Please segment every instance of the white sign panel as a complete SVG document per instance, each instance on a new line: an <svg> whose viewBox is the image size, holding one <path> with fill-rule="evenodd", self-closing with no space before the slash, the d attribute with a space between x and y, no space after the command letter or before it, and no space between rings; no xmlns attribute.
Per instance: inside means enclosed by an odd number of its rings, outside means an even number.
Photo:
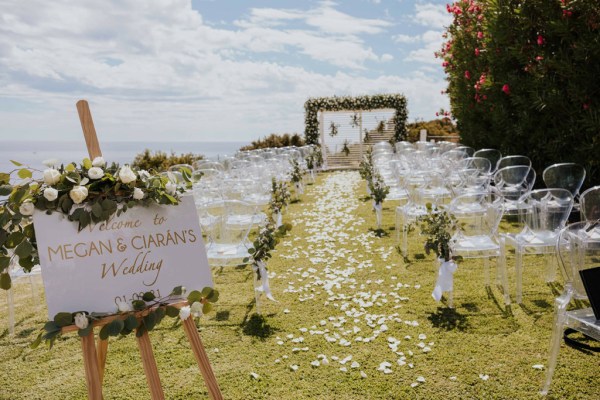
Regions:
<svg viewBox="0 0 600 400"><path fill-rule="evenodd" d="M200 290L204 287L213 285L198 218L192 196L184 196L179 205L172 205L130 208L118 217L114 215L110 220L91 225L78 232L77 222L70 221L61 213L46 214L38 211L34 216L34 225L48 308L49 317L53 318L56 313L82 311L115 312L117 301L130 302L139 298L144 292L153 291L157 298L169 295L173 288L181 285L190 290Z"/></svg>

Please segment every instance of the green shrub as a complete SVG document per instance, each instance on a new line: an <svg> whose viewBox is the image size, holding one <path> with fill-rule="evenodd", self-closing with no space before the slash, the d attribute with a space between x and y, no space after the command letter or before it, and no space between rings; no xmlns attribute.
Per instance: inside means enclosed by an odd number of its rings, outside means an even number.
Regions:
<svg viewBox="0 0 600 400"><path fill-rule="evenodd" d="M167 170L170 166L180 164L192 164L193 162L204 158L202 155L190 153L178 155L172 151L170 155L162 151L156 151L153 155L149 149L145 149L143 152L136 155L132 165L138 168L147 170L163 171Z"/></svg>
<svg viewBox="0 0 600 400"><path fill-rule="evenodd" d="M256 141L252 141L251 144L240 148L240 151L248 151L258 149L271 148L275 148L293 146L300 147L304 145L304 141L302 137L297 133L292 134L286 133L280 135L273 133L270 135Z"/></svg>
<svg viewBox="0 0 600 400"><path fill-rule="evenodd" d="M504 154L523 154L530 157L538 173L551 164L559 162L577 162L585 166L588 173L585 187L600 183L600 160L597 156L600 150L600 8L597 0L491 0L463 1L446 6L455 19L447 31L447 41L437 55L442 58L447 77L452 114L456 120L462 143L477 148L497 148Z"/></svg>
<svg viewBox="0 0 600 400"><path fill-rule="evenodd" d="M444 140L439 136L458 136L458 132L455 124L451 120L450 118L445 118L441 119L437 119L428 121L418 121L407 124L408 135L407 140L414 143L420 139L420 129L426 129L428 133L428 136L438 136L437 140Z"/></svg>

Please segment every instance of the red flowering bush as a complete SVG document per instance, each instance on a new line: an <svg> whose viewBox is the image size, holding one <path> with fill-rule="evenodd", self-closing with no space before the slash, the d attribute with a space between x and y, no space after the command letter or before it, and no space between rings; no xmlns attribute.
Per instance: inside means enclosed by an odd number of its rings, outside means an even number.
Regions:
<svg viewBox="0 0 600 400"><path fill-rule="evenodd" d="M461 0L447 6L447 11L453 15L453 21L445 33L446 41L437 54L446 72L452 113L457 122L463 143L477 148L489 147L499 149L504 154L523 154L530 157L539 173L551 163L572 161L584 164L589 174L585 186L600 184L600 78L600 8L597 0L503 0Z"/></svg>

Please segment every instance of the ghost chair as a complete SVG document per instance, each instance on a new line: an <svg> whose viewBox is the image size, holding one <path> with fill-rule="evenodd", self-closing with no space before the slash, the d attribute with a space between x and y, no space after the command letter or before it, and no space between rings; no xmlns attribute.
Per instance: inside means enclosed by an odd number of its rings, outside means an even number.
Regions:
<svg viewBox="0 0 600 400"><path fill-rule="evenodd" d="M509 233L503 235L505 245L515 247L516 303L522 304L522 296L523 256L529 254L535 254L544 255L546 259L546 281L551 282L555 280L556 263L556 243L560 230L565 226L573 206L573 196L567 189L540 189L532 191L524 196L520 201L520 210L519 217L524 225L523 231L515 234ZM506 247L503 252L504 257L502 261L506 266Z"/></svg>
<svg viewBox="0 0 600 400"><path fill-rule="evenodd" d="M465 259L472 259L479 258L484 260L483 267L486 287L490 285L489 260L496 257L497 273L503 288L505 304L510 305L510 299L506 269L502 261L502 247L498 229L503 213L503 200L501 194L496 190L488 190L479 192L468 193L454 198L447 209L455 219L454 230L450 243L450 252L453 257L461 257ZM449 294L449 306L452 307L453 294Z"/></svg>
<svg viewBox="0 0 600 400"><path fill-rule="evenodd" d="M192 174L194 169L192 165L186 164L176 164L178 165L173 165L168 168L167 172L171 181L175 182L179 186L185 187L186 183L192 180Z"/></svg>
<svg viewBox="0 0 600 400"><path fill-rule="evenodd" d="M580 213L582 221L600 219L600 186L595 186L588 189L581 194L580 199Z"/></svg>
<svg viewBox="0 0 600 400"><path fill-rule="evenodd" d="M542 179L548 188L561 188L569 190L576 200L579 198L579 192L586 176L586 171L583 166L575 163L561 163L548 166L542 173ZM574 208L579 209L579 204L575 201Z"/></svg>
<svg viewBox="0 0 600 400"><path fill-rule="evenodd" d="M548 365L541 391L542 395L547 395L551 388L552 378L555 373L559 351L565 329L568 328L580 332L589 337L600 341L600 320L597 320L591 307L581 308L581 300L587 300L588 296L581 278L580 271L598 267L598 260L600 256L600 220L578 222L567 226L559 233L557 241L557 251L559 258L560 269L565 281L564 291L555 301L555 314L549 352ZM585 371L594 375L598 371ZM567 309L571 304L576 307Z"/></svg>
<svg viewBox="0 0 600 400"><path fill-rule="evenodd" d="M458 181L453 181L454 185L452 189L455 195L466 194L464 193L486 191L489 189L490 179L491 163L488 159L481 157L470 157L459 161L454 170L458 177Z"/></svg>
<svg viewBox="0 0 600 400"><path fill-rule="evenodd" d="M466 153L468 157L472 157L474 155L475 151L472 147L463 145L460 145L455 148L455 150L457 150L462 151Z"/></svg>
<svg viewBox="0 0 600 400"><path fill-rule="evenodd" d="M489 160L491 164L491 171L492 173L496 171L497 170L497 166L499 159L503 157L502 156L500 151L496 149L481 149L474 152L473 157L481 157L485 158Z"/></svg>
<svg viewBox="0 0 600 400"><path fill-rule="evenodd" d="M495 170L499 170L506 167L513 166L526 166L531 167L532 163L529 157L520 155L508 155L510 156L505 156L499 159Z"/></svg>
<svg viewBox="0 0 600 400"><path fill-rule="evenodd" d="M501 168L494 173L492 180L495 186L501 193L504 199L504 215L518 215L520 207L524 206L518 202L521 198L532 190L536 180L536 171L529 166L523 165L515 165Z"/></svg>
<svg viewBox="0 0 600 400"><path fill-rule="evenodd" d="M18 256L14 255L11 255L10 264L8 268L8 272L13 286L18 282L27 279L30 285L32 300L35 306L36 310L40 310L40 298L38 298L38 292L37 285L35 281L37 276L41 274L41 269L39 265L35 266L28 272L24 271L22 267L18 263ZM15 302L13 288L11 287L6 291L7 295L8 319L8 327L9 335L14 335L15 331Z"/></svg>

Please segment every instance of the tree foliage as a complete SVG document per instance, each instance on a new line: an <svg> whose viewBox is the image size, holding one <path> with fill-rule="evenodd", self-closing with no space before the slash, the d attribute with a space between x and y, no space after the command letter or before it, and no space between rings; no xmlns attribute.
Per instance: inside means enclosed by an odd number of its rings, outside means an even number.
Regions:
<svg viewBox="0 0 600 400"><path fill-rule="evenodd" d="M585 165L589 178L586 187L600 181L600 160L596 156L600 148L600 8L597 0L461 0L447 6L447 11L453 15L453 21L445 34L447 39L438 55L442 60L447 76L451 108L464 144L477 148L497 148L504 154L524 154L530 157L539 174L546 166L559 162L577 162Z"/></svg>
<svg viewBox="0 0 600 400"><path fill-rule="evenodd" d="M262 139L257 140L250 143L252 144L240 148L240 151L247 151L259 149L270 148L276 148L292 146L300 147L304 145L304 141L302 137L297 133L290 134L286 133L280 135L273 133L268 136L266 136Z"/></svg>
<svg viewBox="0 0 600 400"><path fill-rule="evenodd" d="M203 155L191 153L177 155L173 150L170 154L162 151L156 151L153 155L150 149L145 149L143 152L136 155L132 165L136 168L151 171L158 171L156 172L166 171L171 166L181 164L187 164L191 165L193 162L204 158Z"/></svg>

